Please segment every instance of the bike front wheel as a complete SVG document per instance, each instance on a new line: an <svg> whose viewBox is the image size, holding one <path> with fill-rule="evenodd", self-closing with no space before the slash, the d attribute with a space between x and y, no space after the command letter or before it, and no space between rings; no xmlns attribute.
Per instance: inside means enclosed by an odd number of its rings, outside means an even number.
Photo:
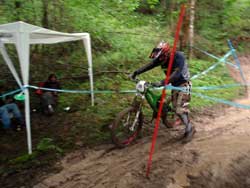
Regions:
<svg viewBox="0 0 250 188"><path fill-rule="evenodd" d="M112 142L119 148L123 148L131 144L138 136L141 130L143 122L143 115L141 111L141 110L133 108L132 106L125 109L118 114L115 120L112 125L111 130L111 134Z"/></svg>

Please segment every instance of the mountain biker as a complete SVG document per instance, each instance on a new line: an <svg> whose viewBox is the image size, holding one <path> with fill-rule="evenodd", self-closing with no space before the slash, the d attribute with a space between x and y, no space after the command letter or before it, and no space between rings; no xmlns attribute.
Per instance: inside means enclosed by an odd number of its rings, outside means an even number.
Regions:
<svg viewBox="0 0 250 188"><path fill-rule="evenodd" d="M174 57L171 73L169 80L169 82L172 86L185 88L187 92L176 90L172 90L171 97L172 102L175 112L181 120L185 126L185 132L183 138L184 138L183 142L185 143L191 141L193 136L195 132L195 129L190 122L189 115L188 105L191 98L190 93L191 85L189 72L187 64L183 53L179 51L176 51ZM170 57L170 53L171 49L169 44L165 42L160 42L157 47L153 49L149 57L152 58L152 61L140 68L133 72L130 76L133 80L138 75L145 72L150 70L158 66L165 70L165 75L169 64ZM165 79L161 81L153 84L153 86L158 87L164 86ZM166 113L163 109L163 115L167 116Z"/></svg>

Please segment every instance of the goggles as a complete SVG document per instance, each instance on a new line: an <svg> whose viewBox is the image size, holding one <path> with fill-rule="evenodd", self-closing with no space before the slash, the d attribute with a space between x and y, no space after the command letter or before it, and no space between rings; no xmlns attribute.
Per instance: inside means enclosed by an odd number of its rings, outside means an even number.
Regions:
<svg viewBox="0 0 250 188"><path fill-rule="evenodd" d="M161 52L162 48L153 48L152 52L150 53L149 58L153 58L152 59L154 58Z"/></svg>

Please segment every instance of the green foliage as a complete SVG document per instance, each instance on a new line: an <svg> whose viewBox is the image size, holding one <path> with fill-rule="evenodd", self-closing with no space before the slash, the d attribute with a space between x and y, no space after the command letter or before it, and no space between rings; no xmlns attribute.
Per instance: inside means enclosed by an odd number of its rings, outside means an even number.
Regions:
<svg viewBox="0 0 250 188"><path fill-rule="evenodd" d="M36 158L37 154L37 152L33 152L32 154L25 154L18 157L14 159L10 160L10 164L23 164L32 160Z"/></svg>
<svg viewBox="0 0 250 188"><path fill-rule="evenodd" d="M25 154L18 157L9 161L10 164L18 164L25 165L25 163L30 162L33 160L36 160L40 155L45 153L49 151L55 151L55 153L57 153L62 154L63 152L64 151L53 143L53 139L49 138L43 138L37 145L35 150L34 150L32 154Z"/></svg>
<svg viewBox="0 0 250 188"><path fill-rule="evenodd" d="M230 37L239 36L239 32L242 36L246 35L245 36L249 35L249 31L250 17L249 12L250 6L250 2L248 1L239 1L233 0L235 1L227 1L227 5L224 11L225 23L224 29L226 30L228 28L234 28L229 30Z"/></svg>
<svg viewBox="0 0 250 188"><path fill-rule="evenodd" d="M201 46L210 46L214 52L221 53L225 52L224 47L225 49L226 44L225 39L234 39L240 36L249 36L249 29L250 17L248 13L250 8L250 3L246 0L225 0L221 1L213 0L205 0L203 1L197 1L195 26L196 34L208 40L208 41L201 40L203 41L196 40L197 44Z"/></svg>
<svg viewBox="0 0 250 188"><path fill-rule="evenodd" d="M147 0L147 2L151 8L155 7L159 2L159 0Z"/></svg>
<svg viewBox="0 0 250 188"><path fill-rule="evenodd" d="M43 139L37 144L36 148L38 152L45 152L49 150L53 150L57 152L62 154L63 152L64 151L53 143L53 139L49 138L45 138Z"/></svg>

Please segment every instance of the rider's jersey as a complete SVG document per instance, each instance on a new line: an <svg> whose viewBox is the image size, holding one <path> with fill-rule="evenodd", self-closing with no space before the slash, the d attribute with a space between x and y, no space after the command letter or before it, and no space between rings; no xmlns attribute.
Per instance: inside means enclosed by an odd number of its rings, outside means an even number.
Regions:
<svg viewBox="0 0 250 188"><path fill-rule="evenodd" d="M170 83L174 86L178 86L190 80L190 76L187 64L185 60L184 54L181 52L177 51L174 58L173 65L171 70L171 74L174 73L170 81L171 81ZM165 70L165 74L169 63L169 57L165 58L167 57L157 56L159 57L154 58L151 62L137 70L136 73L139 74L140 74L149 70L153 69L155 67L160 66Z"/></svg>

